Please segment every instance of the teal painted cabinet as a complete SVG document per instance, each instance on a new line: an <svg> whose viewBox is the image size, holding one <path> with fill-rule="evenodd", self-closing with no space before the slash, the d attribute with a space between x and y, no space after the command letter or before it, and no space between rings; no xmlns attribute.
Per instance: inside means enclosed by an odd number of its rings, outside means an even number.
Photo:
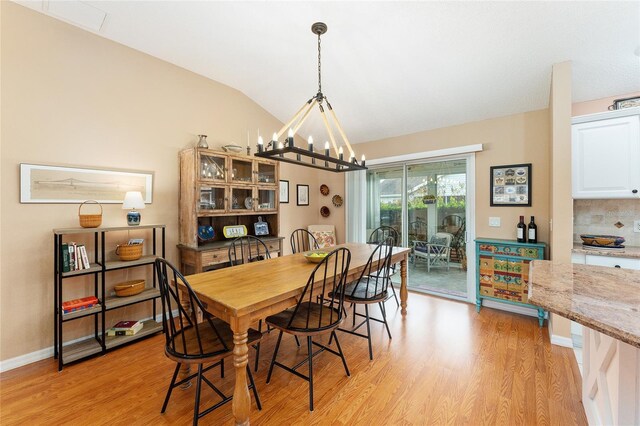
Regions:
<svg viewBox="0 0 640 426"><path fill-rule="evenodd" d="M487 299L510 304L524 306L536 309L540 326L544 324L545 312L542 308L528 304L529 264L532 260L544 259L546 244L542 243L519 243L511 240L477 238L476 243L477 273L476 284L476 310L480 311L483 299Z"/></svg>

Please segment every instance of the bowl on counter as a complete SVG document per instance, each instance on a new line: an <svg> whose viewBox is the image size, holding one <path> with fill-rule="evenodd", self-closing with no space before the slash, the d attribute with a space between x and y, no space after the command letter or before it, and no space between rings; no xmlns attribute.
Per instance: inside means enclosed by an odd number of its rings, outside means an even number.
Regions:
<svg viewBox="0 0 640 426"><path fill-rule="evenodd" d="M605 235L581 234L580 237L583 242L583 244L595 246L611 247L620 246L625 242L625 238L619 236Z"/></svg>
<svg viewBox="0 0 640 426"><path fill-rule="evenodd" d="M320 263L327 256L329 252L324 250L311 250L313 251L305 252L304 255L305 258L308 262L313 263Z"/></svg>

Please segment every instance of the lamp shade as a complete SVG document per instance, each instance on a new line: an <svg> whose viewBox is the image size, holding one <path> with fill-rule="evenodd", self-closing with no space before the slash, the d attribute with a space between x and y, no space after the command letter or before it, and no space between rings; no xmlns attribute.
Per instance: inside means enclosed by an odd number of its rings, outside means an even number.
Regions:
<svg viewBox="0 0 640 426"><path fill-rule="evenodd" d="M122 207L124 209L136 209L140 210L145 208L145 204L141 192L137 191L130 191L126 193Z"/></svg>

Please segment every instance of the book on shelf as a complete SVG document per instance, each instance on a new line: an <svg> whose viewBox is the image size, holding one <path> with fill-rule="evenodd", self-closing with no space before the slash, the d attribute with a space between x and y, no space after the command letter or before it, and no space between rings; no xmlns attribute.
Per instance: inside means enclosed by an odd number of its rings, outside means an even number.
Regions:
<svg viewBox="0 0 640 426"><path fill-rule="evenodd" d="M128 331L135 330L135 332L139 331L143 327L143 323L140 321L128 320L130 321L121 321L116 324L112 327L113 330L118 331Z"/></svg>
<svg viewBox="0 0 640 426"><path fill-rule="evenodd" d="M132 336L136 334L139 330L140 329L130 330L115 330L112 328L107 330L107 336L109 337L122 336Z"/></svg>
<svg viewBox="0 0 640 426"><path fill-rule="evenodd" d="M86 250L86 248L83 244L79 246L80 253L80 257L82 261L83 269L88 269L91 267L90 264Z"/></svg>
<svg viewBox="0 0 640 426"><path fill-rule="evenodd" d="M60 247L61 252L60 255L61 260L62 264L62 272L70 272L69 253L69 248L67 243L63 243Z"/></svg>
<svg viewBox="0 0 640 426"><path fill-rule="evenodd" d="M90 296L82 298L66 301L62 303L62 309L64 314L67 314L73 312L90 308L96 306L98 303L98 298L94 296Z"/></svg>
<svg viewBox="0 0 640 426"><path fill-rule="evenodd" d="M73 242L69 242L68 244L69 258L70 271L72 271L76 270L76 264L75 247L75 243Z"/></svg>

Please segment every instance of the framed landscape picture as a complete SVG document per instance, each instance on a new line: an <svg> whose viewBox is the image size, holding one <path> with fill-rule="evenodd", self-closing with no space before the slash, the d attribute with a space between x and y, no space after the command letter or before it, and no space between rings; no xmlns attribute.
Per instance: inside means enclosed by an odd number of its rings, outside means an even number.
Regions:
<svg viewBox="0 0 640 426"><path fill-rule="evenodd" d="M127 191L140 191L145 203L152 203L153 172L127 170L94 168L78 166L74 167L30 164L20 163L20 203L77 203L87 200L95 200L103 204L121 204Z"/></svg>
<svg viewBox="0 0 640 426"><path fill-rule="evenodd" d="M502 166L494 166L490 167L490 206L531 206L532 198L532 167L531 163Z"/></svg>

